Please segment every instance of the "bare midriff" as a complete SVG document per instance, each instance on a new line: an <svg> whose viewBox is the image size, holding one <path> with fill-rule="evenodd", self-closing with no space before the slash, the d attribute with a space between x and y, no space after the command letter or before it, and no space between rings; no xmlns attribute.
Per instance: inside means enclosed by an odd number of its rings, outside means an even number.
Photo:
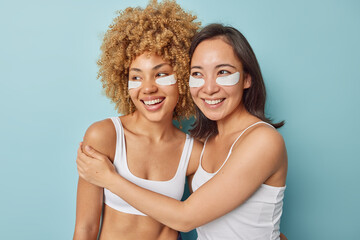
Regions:
<svg viewBox="0 0 360 240"><path fill-rule="evenodd" d="M100 240L111 240L115 239L124 240L136 239L157 240L176 240L178 236L178 232L158 222L150 217L146 216L129 214L117 211L118 210L113 209L105 204L103 212L103 218L100 236Z"/></svg>

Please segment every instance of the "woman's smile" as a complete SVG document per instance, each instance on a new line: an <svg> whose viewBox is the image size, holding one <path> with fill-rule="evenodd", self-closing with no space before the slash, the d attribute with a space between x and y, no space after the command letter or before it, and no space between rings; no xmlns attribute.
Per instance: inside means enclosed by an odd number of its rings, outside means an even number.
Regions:
<svg viewBox="0 0 360 240"><path fill-rule="evenodd" d="M172 119L174 109L176 106L179 96L177 84L172 82L166 85L162 85L164 81L160 82L157 80L162 80L169 76L173 75L173 69L171 65L165 61L159 56L153 53L145 52L144 54L140 55L131 63L129 75L129 80L136 82L140 82L139 86L135 88L129 89L129 94L139 114L151 121L156 121L154 122L162 121L169 118Z"/></svg>
<svg viewBox="0 0 360 240"><path fill-rule="evenodd" d="M164 100L167 98L163 97L160 97L155 96L151 97L147 97L140 100L144 104L145 108L146 109L150 111L155 111L159 109L163 106Z"/></svg>
<svg viewBox="0 0 360 240"><path fill-rule="evenodd" d="M204 83L195 87L191 87L190 90L195 103L207 118L216 121L224 118L239 110L242 103L242 98L244 89L249 87L252 82L244 77L243 70L242 64L239 59L235 56L232 46L227 43L221 38L216 38L203 41L199 44L194 52L191 63L191 76L195 79L204 79ZM237 77L230 82L229 78Z"/></svg>

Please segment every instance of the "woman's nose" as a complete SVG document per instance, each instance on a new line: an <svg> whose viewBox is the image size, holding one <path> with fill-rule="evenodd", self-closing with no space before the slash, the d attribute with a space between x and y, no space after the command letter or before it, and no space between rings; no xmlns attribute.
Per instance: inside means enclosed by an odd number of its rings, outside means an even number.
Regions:
<svg viewBox="0 0 360 240"><path fill-rule="evenodd" d="M152 93L157 91L157 87L155 82L154 79L148 79L144 81L143 82L142 84L143 92L147 94Z"/></svg>
<svg viewBox="0 0 360 240"><path fill-rule="evenodd" d="M209 95L211 95L219 91L220 89L220 87L216 84L216 80L215 77L208 77L204 79L205 81L203 88L202 87L203 92Z"/></svg>

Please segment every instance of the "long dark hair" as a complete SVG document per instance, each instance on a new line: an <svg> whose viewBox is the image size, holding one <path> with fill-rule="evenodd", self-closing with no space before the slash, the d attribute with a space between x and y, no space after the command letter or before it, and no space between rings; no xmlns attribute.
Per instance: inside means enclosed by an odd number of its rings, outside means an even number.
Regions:
<svg viewBox="0 0 360 240"><path fill-rule="evenodd" d="M265 86L259 65L255 55L250 45L244 36L236 29L232 27L219 24L209 24L194 36L190 49L190 59L191 59L196 48L202 41L219 37L232 46L235 54L243 65L243 71L251 76L251 84L250 88L244 90L243 98L242 100L246 110L253 115L277 128L279 128L284 125L284 121L277 123L272 123L271 119L267 118L265 115L265 111L266 91ZM218 134L218 131L216 122L209 119L202 113L198 107L196 107L196 119L193 125L193 129L190 132L192 136L202 139L209 137L209 136Z"/></svg>

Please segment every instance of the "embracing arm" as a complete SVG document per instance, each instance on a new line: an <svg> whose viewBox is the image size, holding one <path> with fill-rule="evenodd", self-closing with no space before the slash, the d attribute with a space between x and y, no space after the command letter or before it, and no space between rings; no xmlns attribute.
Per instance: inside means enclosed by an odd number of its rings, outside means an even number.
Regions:
<svg viewBox="0 0 360 240"><path fill-rule="evenodd" d="M212 179L201 187L189 197L186 201L182 202L150 191L142 188L124 179L109 168L109 170L105 171L101 180L99 176L87 175L88 169L99 169L99 166L103 166L105 159L101 159L96 151L91 150L88 154L95 158L92 158L83 156L81 161L78 162L78 166L86 166L87 170L79 171L80 176L83 176L95 184L102 184L114 193L120 196L136 208L173 229L186 232L224 215L243 203L271 176L286 164L286 152L284 143L282 138L274 129L259 131L254 130L252 134L248 136L241 146L234 148L233 152L227 163Z"/></svg>
<svg viewBox="0 0 360 240"><path fill-rule="evenodd" d="M75 229L73 239L76 240L82 240L97 239L99 231L100 221L103 203L103 188L90 183L83 179L80 176L78 182L77 195L76 218ZM106 139L102 139L109 135L101 129L105 123L102 122L98 122L89 127L85 134L84 139L84 144L91 145L98 150L103 152L107 152Z"/></svg>

